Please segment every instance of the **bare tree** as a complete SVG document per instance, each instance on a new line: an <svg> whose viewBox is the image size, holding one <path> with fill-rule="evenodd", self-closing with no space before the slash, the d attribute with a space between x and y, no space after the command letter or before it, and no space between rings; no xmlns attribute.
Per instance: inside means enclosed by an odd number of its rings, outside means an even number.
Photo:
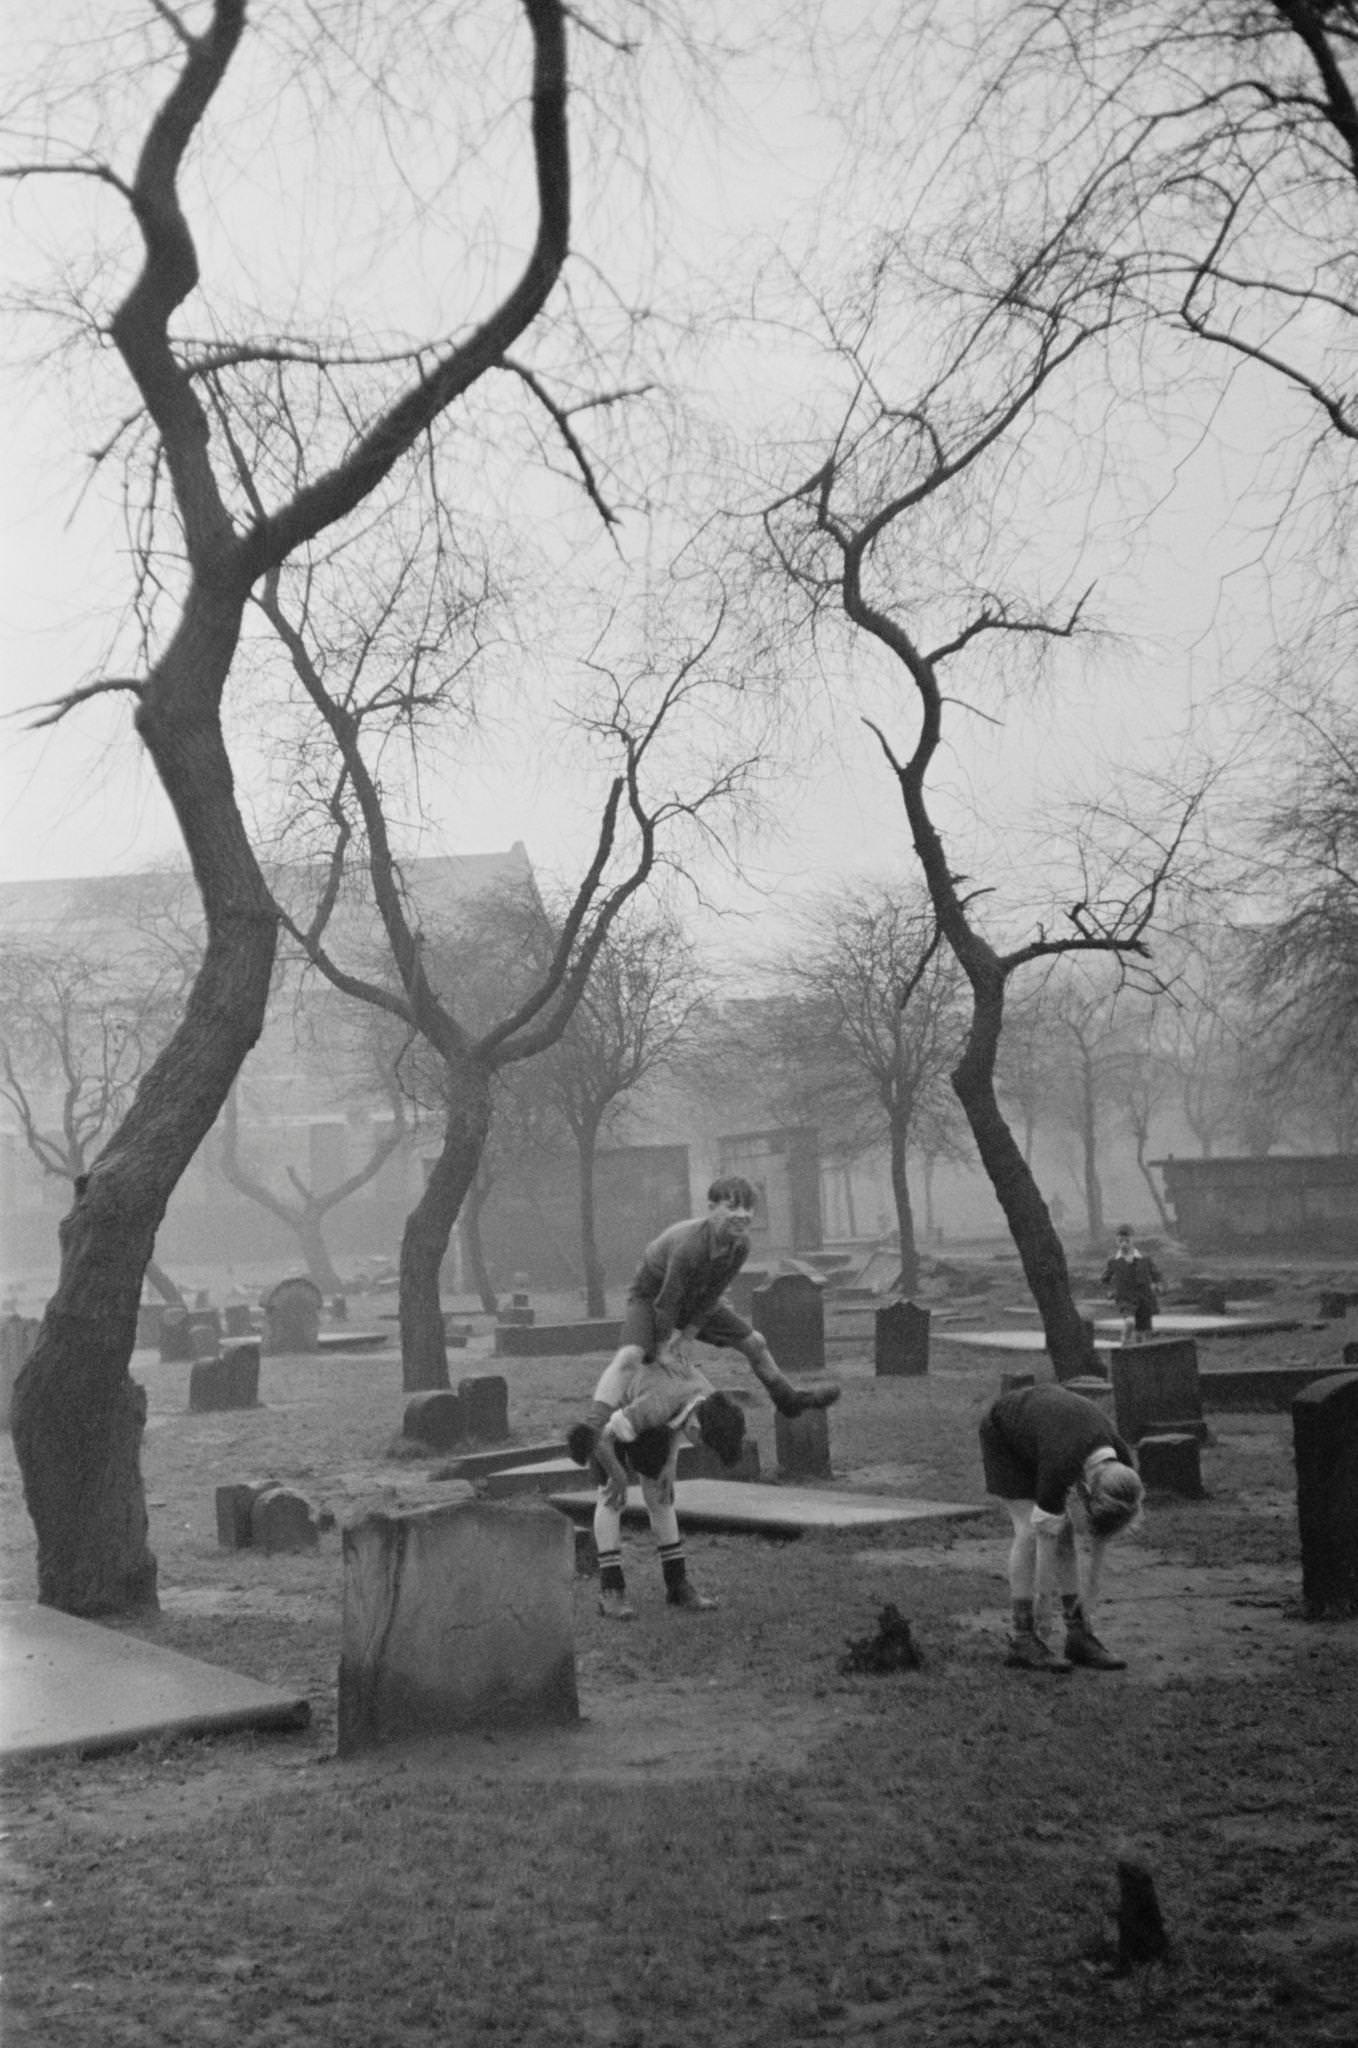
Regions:
<svg viewBox="0 0 1358 2048"><path fill-rule="evenodd" d="M495 1075L557 1045L585 991L593 968L619 915L664 859L665 828L700 817L736 793L753 765L749 759L723 761L694 791L653 798L645 787L650 765L670 727L683 724L713 684L706 667L723 627L720 611L705 638L678 657L668 675L657 676L645 665L625 683L609 677L612 700L598 718L598 736L620 764L603 805L593 857L560 922L550 956L518 997L511 993L489 1025L467 1023L455 957L451 985L435 986L419 926L405 897L379 783L364 753L365 712L386 709L384 692L361 702L349 685L333 695L301 627L288 615L272 581L262 602L303 686L334 741L342 767L333 807L337 830L327 886L306 926L286 920L309 959L340 991L388 1012L431 1048L440 1066L443 1130L442 1150L429 1167L424 1193L406 1221L400 1256L400 1310L404 1384L409 1391L447 1386L447 1357L438 1283L451 1232L478 1171L492 1121ZM349 970L328 951L324 937L341 887L354 827L343 798L348 791L356 808L366 869L387 943L395 979L380 982Z"/></svg>
<svg viewBox="0 0 1358 2048"><path fill-rule="evenodd" d="M978 246L964 252L969 285L933 282L952 310L939 324L935 357L902 394L887 387L897 364L884 321L886 297L912 275L895 243L884 243L854 308L855 339L836 333L831 361L845 372L849 393L820 463L763 514L772 565L818 627L835 611L889 656L913 701L917 734L911 751L899 752L878 720L872 728L898 782L911 840L940 930L971 986L971 1022L952 1080L1023 1264L1058 1377L1069 1378L1091 1366L1090 1335L1075 1306L1063 1247L1039 1188L999 1106L996 1067L1008 985L1025 968L1066 955L1106 954L1121 962L1143 961L1160 897L1197 802L1190 798L1160 836L1145 832L1143 868L1123 884L1087 873L1056 934L1043 925L1024 943L998 946L980 928L975 907L984 891L956 869L933 813L928 780L944 737L945 675L992 645L1017 648L1074 634L1083 603L1059 613L986 586L983 550L997 530L996 492L1011 493L1020 455L1019 429L1043 420L1052 388L1067 368L1106 339L1135 309L1124 309L1127 278L1089 245L1090 222L1070 217L1025 250L1005 244L991 253L996 282L977 278ZM937 521L946 508L955 522L946 533ZM916 349L931 338L921 318Z"/></svg>
<svg viewBox="0 0 1358 2048"><path fill-rule="evenodd" d="M529 158L537 221L517 273L455 340L348 352L364 367L361 394L345 387L345 349L323 335L254 339L248 331L202 343L184 335L180 314L200 283L199 251L182 196L185 165L213 134L216 101L243 48L260 37L243 0L212 0L200 30L159 0L148 11L148 65L172 72L127 172L96 136L68 151L54 139L39 155L8 165L11 178L83 177L125 202L141 246L138 275L113 308L91 307L88 331L113 347L137 397L129 432L145 438L148 520L171 500L179 558L149 565L143 591L171 613L163 632L149 608L135 673L106 675L66 697L49 715L59 718L90 697L118 690L133 697L136 726L171 804L203 899L204 958L182 1018L99 1157L61 1228L61 1276L14 1398L14 1440L38 1543L38 1598L76 1613L101 1614L156 1604L139 1460L145 1396L128 1375L140 1285L170 1193L219 1114L264 1018L277 941L278 920L240 809L221 713L251 591L291 556L368 503L450 409L497 365L540 315L567 259L570 228L570 148L567 118L566 8L560 0L524 0L514 13L527 32L524 155ZM309 414L317 469L261 512L237 489L237 446L207 395L234 376L274 393L274 417ZM416 64L457 65L444 12L437 23L406 13L400 25ZM494 196L511 241L519 226L516 196L503 186ZM265 449L244 451L263 492L274 490ZM63 107L63 135L83 116L73 97ZM387 66L357 67L355 75L381 79Z"/></svg>

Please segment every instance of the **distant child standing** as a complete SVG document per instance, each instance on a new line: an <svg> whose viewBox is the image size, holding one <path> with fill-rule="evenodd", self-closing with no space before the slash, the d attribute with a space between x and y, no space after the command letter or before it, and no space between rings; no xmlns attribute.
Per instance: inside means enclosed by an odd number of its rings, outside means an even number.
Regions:
<svg viewBox="0 0 1358 2048"><path fill-rule="evenodd" d="M1122 1341L1124 1345L1143 1340L1152 1334L1154 1315L1158 1305L1157 1291L1162 1279L1152 1260L1137 1249L1131 1225L1122 1225L1116 1233L1116 1248L1102 1274L1102 1285L1112 1296L1115 1307L1123 1319Z"/></svg>

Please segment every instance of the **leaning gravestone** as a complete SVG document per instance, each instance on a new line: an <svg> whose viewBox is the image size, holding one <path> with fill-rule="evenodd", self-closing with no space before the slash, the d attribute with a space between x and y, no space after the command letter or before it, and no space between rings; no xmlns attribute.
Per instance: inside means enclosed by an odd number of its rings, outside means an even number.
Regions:
<svg viewBox="0 0 1358 2048"><path fill-rule="evenodd" d="M821 1284L802 1274L787 1274L775 1276L766 1287L753 1291L752 1316L754 1327L763 1334L779 1366L790 1375L824 1373L825 1364L824 1313Z"/></svg>
<svg viewBox="0 0 1358 2048"><path fill-rule="evenodd" d="M917 1376L928 1373L931 1312L908 1300L899 1300L877 1310L875 1318L875 1370L877 1376Z"/></svg>
<svg viewBox="0 0 1358 2048"><path fill-rule="evenodd" d="M299 1276L282 1280L265 1296L266 1332L265 1347L270 1356L287 1353L311 1353L317 1351L320 1319L323 1302L321 1291L309 1278Z"/></svg>
<svg viewBox="0 0 1358 2048"><path fill-rule="evenodd" d="M460 1379L458 1387L461 1428L464 1438L487 1443L502 1443L509 1437L507 1382L501 1375L481 1375Z"/></svg>
<svg viewBox="0 0 1358 2048"><path fill-rule="evenodd" d="M1314 1382L1292 1401L1298 1520L1302 1554L1303 1609L1307 1620L1337 1620L1358 1617L1358 1372L1337 1374Z"/></svg>
<svg viewBox="0 0 1358 2048"><path fill-rule="evenodd" d="M573 1634L574 1539L568 1518L542 1501L462 1502L397 1512L373 1511L343 1531L344 1598L338 1694L338 1753L344 1757L398 1739L514 1724L575 1723L579 1718Z"/></svg>
<svg viewBox="0 0 1358 2048"><path fill-rule="evenodd" d="M1195 1342L1190 1339L1168 1339L1111 1348L1108 1354L1117 1430L1133 1446L1144 1436L1169 1430L1195 1435L1201 1443L1207 1436Z"/></svg>
<svg viewBox="0 0 1358 2048"><path fill-rule="evenodd" d="M189 1411L201 1413L259 1407L258 1392L262 1348L257 1338L228 1343L219 1354L194 1362L189 1379Z"/></svg>

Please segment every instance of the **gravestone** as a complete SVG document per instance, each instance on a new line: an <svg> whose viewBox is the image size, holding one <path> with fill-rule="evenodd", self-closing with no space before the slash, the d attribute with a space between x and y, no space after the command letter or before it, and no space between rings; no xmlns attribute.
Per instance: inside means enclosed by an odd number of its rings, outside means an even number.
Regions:
<svg viewBox="0 0 1358 2048"><path fill-rule="evenodd" d="M567 1518L543 1501L466 1502L395 1512L373 1511L343 1530L344 1597L338 1692L338 1753L345 1757L400 1739L535 1723L576 1723L579 1715L573 1636L574 1537Z"/></svg>
<svg viewBox="0 0 1358 2048"><path fill-rule="evenodd" d="M789 1375L822 1374L825 1370L824 1312L821 1284L802 1274L785 1274L774 1277L766 1287L754 1290L752 1310L753 1326L763 1334L779 1366Z"/></svg>
<svg viewBox="0 0 1358 2048"><path fill-rule="evenodd" d="M330 1305L330 1314L332 1321L339 1322L348 1321L348 1306L347 1299L343 1294L334 1296Z"/></svg>
<svg viewBox="0 0 1358 2048"><path fill-rule="evenodd" d="M188 1404L190 1412L216 1412L257 1407L261 1349L258 1338L228 1343L218 1355L195 1362L190 1371Z"/></svg>
<svg viewBox="0 0 1358 2048"><path fill-rule="evenodd" d="M931 1312L908 1300L899 1300L877 1310L875 1317L875 1371L877 1376L915 1376L928 1373Z"/></svg>
<svg viewBox="0 0 1358 2048"><path fill-rule="evenodd" d="M827 1413L823 1410L812 1410L791 1418L775 1414L775 1447L779 1474L788 1478L832 1477Z"/></svg>
<svg viewBox="0 0 1358 2048"><path fill-rule="evenodd" d="M402 1433L406 1438L429 1445L433 1449L448 1449L460 1443L465 1435L461 1398L458 1393L445 1389L416 1393L407 1403L403 1414Z"/></svg>
<svg viewBox="0 0 1358 2048"><path fill-rule="evenodd" d="M505 1441L509 1434L506 1379L495 1374L461 1378L458 1388L461 1430L464 1438L483 1442L498 1443Z"/></svg>
<svg viewBox="0 0 1358 2048"><path fill-rule="evenodd" d="M158 1336L159 1355L162 1363L190 1362L193 1355L192 1350L190 1313L186 1308L164 1307L160 1313Z"/></svg>
<svg viewBox="0 0 1358 2048"><path fill-rule="evenodd" d="M1342 1363L1346 1366L1358 1366L1358 1342L1349 1342L1344 1345L1342 1353Z"/></svg>
<svg viewBox="0 0 1358 2048"><path fill-rule="evenodd" d="M1032 1372L1018 1371L1009 1371L1001 1374L1000 1386L1002 1395L1018 1391L1036 1384L1036 1377Z"/></svg>
<svg viewBox="0 0 1358 2048"><path fill-rule="evenodd" d="M23 1317L14 1312L0 1320L0 1428L9 1429L11 1422L13 1388L19 1373L34 1349L40 1326L39 1319Z"/></svg>
<svg viewBox="0 0 1358 2048"><path fill-rule="evenodd" d="M1302 1557L1303 1610L1307 1620L1338 1620L1358 1617L1358 1372L1336 1374L1313 1383L1292 1402L1294 1455L1297 1475L1297 1508Z"/></svg>
<svg viewBox="0 0 1358 2048"><path fill-rule="evenodd" d="M310 1504L301 1496L282 1486L271 1485L263 1488L256 1496L251 1506L250 1525L250 1546L267 1553L301 1553L318 1547L319 1535Z"/></svg>
<svg viewBox="0 0 1358 2048"><path fill-rule="evenodd" d="M189 1337L191 1358L195 1361L215 1359L219 1355L221 1347L218 1331L209 1324L194 1320L190 1322Z"/></svg>
<svg viewBox="0 0 1358 2048"><path fill-rule="evenodd" d="M237 1337L249 1336L253 1334L253 1324L250 1306L242 1301L226 1304L222 1312L224 1333L228 1336Z"/></svg>
<svg viewBox="0 0 1358 2048"><path fill-rule="evenodd" d="M1136 1345L1112 1347L1108 1353L1116 1426L1120 1434L1133 1446L1145 1435L1169 1431L1193 1434L1201 1443L1207 1436L1195 1342L1190 1339L1162 1339Z"/></svg>
<svg viewBox="0 0 1358 2048"><path fill-rule="evenodd" d="M296 1276L281 1281L265 1296L266 1332L265 1347L269 1355L289 1353L309 1353L316 1352L323 1298L320 1290L308 1277Z"/></svg>
<svg viewBox="0 0 1358 2048"><path fill-rule="evenodd" d="M1348 1296L1346 1292L1326 1292L1320 1296L1318 1316L1323 1320L1341 1320L1346 1317L1348 1305Z"/></svg>
<svg viewBox="0 0 1358 2048"><path fill-rule="evenodd" d="M1188 1499L1201 1499L1204 1495L1201 1473L1201 1447L1197 1436L1187 1433L1164 1433L1143 1436L1137 1446L1137 1464L1140 1477L1149 1492L1164 1492Z"/></svg>
<svg viewBox="0 0 1358 2048"><path fill-rule="evenodd" d="M232 1550L252 1547L252 1514L254 1503L269 1482L253 1481L227 1484L216 1487L214 1498L218 1542L221 1547Z"/></svg>

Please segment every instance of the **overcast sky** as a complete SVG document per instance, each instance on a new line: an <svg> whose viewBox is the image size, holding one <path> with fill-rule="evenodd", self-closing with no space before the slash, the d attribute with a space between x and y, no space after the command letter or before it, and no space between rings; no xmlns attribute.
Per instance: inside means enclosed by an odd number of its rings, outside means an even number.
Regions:
<svg viewBox="0 0 1358 2048"><path fill-rule="evenodd" d="M956 743L939 765L945 815L992 860L1000 827L1020 829L1025 859L1040 856L1043 808L1098 790L1133 767L1224 740L1231 724L1221 687L1265 660L1270 620L1262 591L1242 569L1256 549L1237 502L1256 455L1257 402L1247 394L1219 418L1217 443L1185 466L1169 455L1151 493L1161 501L1136 556L1097 593L1109 637L1060 661L1043 696L1004 707L999 725L959 713L950 729ZM178 850L173 821L132 732L127 697L101 699L42 732L24 714L88 678L126 588L121 534L105 490L86 490L85 452L53 372L12 367L23 330L5 369L6 461L0 469L4 585L0 608L0 704L7 715L3 797L5 871L12 878L119 872L167 859ZM805 887L823 886L837 874L907 870L899 800L878 748L848 697L823 707L806 729L773 804L780 821L741 838L742 878L713 870L708 882L737 946ZM682 179L694 204L698 244L725 233L761 234L768 248L797 240L796 220L815 202L818 158L830 164L835 140L810 119L806 78L755 62L736 69L728 82L739 116L721 129L726 162L708 134ZM540 746L541 719L520 728L498 721L478 753L464 750L457 775L426 788L429 816L409 851L488 851L522 839L539 870L569 877L586 848L592 806L553 750ZM866 658L862 700L907 747L914 726L893 677ZM60 205L27 189L7 200L31 227L34 208ZM659 125L668 171L684 167L683 143ZM5 23L32 31L31 10L5 0ZM1128 456L1155 465L1157 452L1144 446ZM622 548L643 543L624 524Z"/></svg>

